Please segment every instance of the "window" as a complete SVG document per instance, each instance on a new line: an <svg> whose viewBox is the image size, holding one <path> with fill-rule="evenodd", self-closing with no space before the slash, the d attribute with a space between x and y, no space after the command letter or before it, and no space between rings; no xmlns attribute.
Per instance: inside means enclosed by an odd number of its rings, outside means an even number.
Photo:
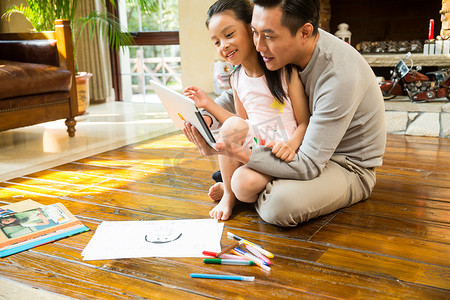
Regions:
<svg viewBox="0 0 450 300"><path fill-rule="evenodd" d="M181 87L180 53L178 33L178 0L153 0L151 7L151 13L143 13L140 7L130 1L119 1L119 17L123 26L133 35L136 45L126 47L119 52L120 60L120 75L121 97L124 101L141 102L159 102L151 88L149 80L155 80L163 83L179 91Z"/></svg>

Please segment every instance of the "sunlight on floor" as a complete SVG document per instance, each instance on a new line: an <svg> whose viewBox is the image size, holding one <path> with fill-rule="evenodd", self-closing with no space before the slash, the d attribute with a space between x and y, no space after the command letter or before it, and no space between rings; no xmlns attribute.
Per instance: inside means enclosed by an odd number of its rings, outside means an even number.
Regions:
<svg viewBox="0 0 450 300"><path fill-rule="evenodd" d="M0 132L0 147L1 151L0 162L0 182L42 170L137 142L172 132L177 130L167 115L162 105L158 103L142 103L114 102L90 106L87 110L88 114L77 118L75 138L68 137L64 120L60 120L12 130Z"/></svg>

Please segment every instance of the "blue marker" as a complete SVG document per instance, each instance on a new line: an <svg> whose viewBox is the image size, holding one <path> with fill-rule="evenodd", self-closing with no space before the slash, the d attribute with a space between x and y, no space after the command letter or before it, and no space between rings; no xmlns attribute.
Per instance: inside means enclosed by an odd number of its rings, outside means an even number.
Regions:
<svg viewBox="0 0 450 300"><path fill-rule="evenodd" d="M191 273L190 276L192 278L197 278L216 279L230 280L247 281L254 281L255 277L253 276L239 276L227 275L211 274L207 274Z"/></svg>

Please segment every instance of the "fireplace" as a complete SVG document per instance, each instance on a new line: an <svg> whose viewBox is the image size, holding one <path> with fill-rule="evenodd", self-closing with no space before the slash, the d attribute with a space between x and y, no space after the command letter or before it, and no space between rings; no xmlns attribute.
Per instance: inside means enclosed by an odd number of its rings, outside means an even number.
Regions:
<svg viewBox="0 0 450 300"><path fill-rule="evenodd" d="M375 1L359 0L321 0L321 27L334 34L337 30L338 23L346 23L350 26L349 29L352 33L351 44L355 46L362 41L381 41L420 40L424 40L428 38L428 25L430 19L435 19L435 24L434 37L438 36L441 26L439 10L440 11L442 7L442 0L379 0Z"/></svg>
<svg viewBox="0 0 450 300"><path fill-rule="evenodd" d="M341 23L347 23L352 34L351 39L352 47L363 41L411 41L416 40L425 41L428 37L428 28L430 19L434 19L435 24L434 31L434 37L439 35L441 27L441 18L440 11L442 8L442 0L379 0L375 1L359 0L321 0L321 16L319 26L333 34L338 30L337 26ZM375 74L389 79L391 67L373 67ZM440 67L430 66L423 66L423 72L436 71Z"/></svg>

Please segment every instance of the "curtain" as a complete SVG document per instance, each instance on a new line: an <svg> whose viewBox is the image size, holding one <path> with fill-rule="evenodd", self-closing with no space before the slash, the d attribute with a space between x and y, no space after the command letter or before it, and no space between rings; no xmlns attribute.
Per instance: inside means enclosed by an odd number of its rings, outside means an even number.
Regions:
<svg viewBox="0 0 450 300"><path fill-rule="evenodd" d="M82 36L76 43L76 57L78 65L78 72L88 72L93 74L93 75L90 81L90 103L100 103L110 101L114 101L114 95L112 83L110 54L110 50L107 37L100 34L98 30L91 35L88 29L87 25ZM97 11L106 13L106 8L101 0L83 0L78 2L77 15L82 16L88 16L91 11Z"/></svg>

